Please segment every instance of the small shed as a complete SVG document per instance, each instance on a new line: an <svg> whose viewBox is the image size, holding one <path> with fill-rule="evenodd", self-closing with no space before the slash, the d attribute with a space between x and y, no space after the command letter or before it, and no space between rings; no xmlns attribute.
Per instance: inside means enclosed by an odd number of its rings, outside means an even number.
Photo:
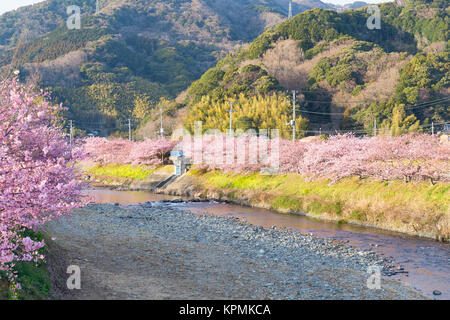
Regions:
<svg viewBox="0 0 450 320"><path fill-rule="evenodd" d="M176 176L180 176L187 172L189 167L191 163L191 159L184 156L183 151L179 150L177 151L172 151L170 154L170 160L173 162L174 166L174 173Z"/></svg>

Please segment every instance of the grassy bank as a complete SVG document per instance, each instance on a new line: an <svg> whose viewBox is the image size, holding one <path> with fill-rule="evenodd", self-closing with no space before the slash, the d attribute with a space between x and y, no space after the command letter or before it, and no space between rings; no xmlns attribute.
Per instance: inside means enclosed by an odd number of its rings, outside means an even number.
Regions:
<svg viewBox="0 0 450 320"><path fill-rule="evenodd" d="M84 162L79 165L80 170L90 182L92 187L107 187L123 189L138 190L147 190L152 191L163 181L170 177L173 173L173 166L169 165L155 166L135 166L127 164L109 164L101 165L93 163L88 163Z"/></svg>
<svg viewBox="0 0 450 320"><path fill-rule="evenodd" d="M20 262L14 267L18 275L18 281L21 285L22 289L18 291L17 299L22 300L43 300L47 298L50 292L51 282L49 273L47 268L47 264L43 261L36 264L32 262ZM0 300L14 299L10 292L8 284L4 279L0 279ZM28 236L33 239L41 241L43 238L46 242L50 241L41 233L36 233L28 231ZM47 250L45 246L44 248L40 249L40 253L47 255Z"/></svg>
<svg viewBox="0 0 450 320"><path fill-rule="evenodd" d="M134 166L127 164L107 164L103 165L96 165L86 170L86 173L97 176L102 176L118 178L127 178L139 180L142 180L149 176L151 173L155 171L155 168L151 168L144 166Z"/></svg>
<svg viewBox="0 0 450 320"><path fill-rule="evenodd" d="M228 174L217 171L192 170L189 174L192 180L188 183L195 183L197 190L201 192L203 197L215 197L234 201L258 207L269 208L283 212L304 213L318 218L336 221L340 223L354 223L446 240L450 235L449 217L450 189L450 184L438 183L434 185L426 182L415 182L391 181L383 182L375 180L360 180L356 178L345 179L333 185L329 185L329 181L305 181L301 176L293 174L272 176L256 174Z"/></svg>

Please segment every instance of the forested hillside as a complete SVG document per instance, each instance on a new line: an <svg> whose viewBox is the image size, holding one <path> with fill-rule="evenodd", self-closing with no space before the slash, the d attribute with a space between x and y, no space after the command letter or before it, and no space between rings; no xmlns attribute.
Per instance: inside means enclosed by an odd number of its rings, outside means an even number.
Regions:
<svg viewBox="0 0 450 320"><path fill-rule="evenodd" d="M242 109L234 114L234 124L246 128L274 125L273 120L262 117L259 109L276 101L287 99L286 90L299 90L298 136L336 130L371 133L374 123L388 131L394 125L401 131L413 130L448 121L448 44L449 34L447 1L403 1L403 6L392 3L381 5L382 26L380 30L370 30L365 26L369 13L364 9L347 11L318 1L294 0L294 14L315 7L321 8L302 13L286 21L288 0L167 0L100 0L98 13L95 0L51 0L0 15L0 67L3 75L20 68L22 80L34 82L53 93L54 100L69 107L65 118L74 120L75 126L87 132L98 131L103 135L127 130L129 118L133 127L147 128L143 135L156 133L152 120L159 120L159 109L152 111L161 98L172 99L178 96L177 103L163 103L167 125L173 126L186 109L185 125L190 128L194 120L204 120L206 127L223 121L219 127L226 127L227 119L213 118L227 109L226 99L252 106L249 111ZM81 6L82 26L81 30L69 30L65 25L67 5ZM279 119L276 126L288 135L291 129ZM288 107L283 109L283 119L289 115ZM204 98L211 102L207 107ZM353 7L365 5L358 2Z"/></svg>
<svg viewBox="0 0 450 320"><path fill-rule="evenodd" d="M99 0L99 11L96 13L96 0L50 0L0 15L0 65L3 75L20 68L22 80L31 81L53 92L53 98L69 107L66 118L75 120L75 126L88 132L100 129L103 135L118 130L125 130L127 121L130 117L135 127L162 97L174 98L228 53L233 52L262 33L266 29L281 22L287 14L288 0ZM69 30L66 26L68 5L80 5L82 18L80 30ZM296 13L315 7L331 7L319 1L295 0L293 9Z"/></svg>
<svg viewBox="0 0 450 320"><path fill-rule="evenodd" d="M370 30L365 26L369 14L364 10L354 10L338 13L334 11L314 9L298 15L265 32L249 45L223 59L190 87L183 103L187 107L186 127L191 128L195 120L202 120L206 129L216 126L218 122L225 126L228 121L227 117L215 118L215 114L223 114L229 107L226 101L240 102L253 96L264 97L275 95L288 98L286 90L299 90L299 109L297 123L297 137L321 132L350 131L362 134L371 134L376 121L377 129L395 134L416 130L430 131L431 123L440 124L450 120L449 109L450 60L449 55L449 9L447 1L407 1L404 5L389 3L380 5L381 13L381 29ZM253 118L246 110L233 113L234 126L256 127L262 123L260 119ZM290 127L280 122L276 127L289 135ZM267 104L261 103L259 109L262 114ZM205 96L214 103L205 104ZM309 127L305 130L305 122L309 122Z"/></svg>

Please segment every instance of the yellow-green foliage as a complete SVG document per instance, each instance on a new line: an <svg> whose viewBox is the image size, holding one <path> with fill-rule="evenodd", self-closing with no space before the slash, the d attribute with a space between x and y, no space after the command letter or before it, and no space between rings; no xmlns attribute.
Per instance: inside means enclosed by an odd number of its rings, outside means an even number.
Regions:
<svg viewBox="0 0 450 320"><path fill-rule="evenodd" d="M232 106L235 111L232 116L233 120L233 130L239 129L246 131L249 129L279 129L281 137L288 138L291 134L291 132L286 124L292 119L292 107L284 95L278 95L264 96L260 95L248 98L244 94L240 94L237 99L229 99L229 101L234 101L236 104ZM230 105L225 101L221 99L215 99L209 96L203 96L200 102L196 104L190 109L185 122L188 129L193 133L195 121L201 121L204 130L215 129L224 132L229 129L229 111ZM308 126L308 120L298 115L297 122L297 135L301 137Z"/></svg>
<svg viewBox="0 0 450 320"><path fill-rule="evenodd" d="M413 114L407 116L403 104L399 105L395 105L393 110L391 119L387 119L383 122L381 130L383 132L390 132L391 134L396 136L407 133L412 132L420 131L419 127L420 123L417 119Z"/></svg>
<svg viewBox="0 0 450 320"><path fill-rule="evenodd" d="M127 164L108 164L104 165L97 165L94 167L87 170L87 173L94 175L111 177L128 178L142 180L149 176L155 169L153 168L149 168L145 166L134 166Z"/></svg>
<svg viewBox="0 0 450 320"><path fill-rule="evenodd" d="M362 222L399 231L441 236L448 238L450 234L449 223L450 185L446 183L439 183L432 185L427 182L416 181L408 183L401 181L394 181L384 182L372 179L361 180L357 178L344 179L331 186L327 180L307 181L297 174L279 175L271 175L223 173L219 171L208 171L192 170L191 175L200 178L205 188L219 188L223 190L238 190L235 194L252 199L257 202L264 198L268 205L274 209L307 213L344 221Z"/></svg>

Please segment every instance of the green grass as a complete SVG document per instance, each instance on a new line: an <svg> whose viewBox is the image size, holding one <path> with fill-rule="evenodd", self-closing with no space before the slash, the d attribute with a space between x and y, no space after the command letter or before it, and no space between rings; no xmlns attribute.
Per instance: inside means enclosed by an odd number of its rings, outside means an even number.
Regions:
<svg viewBox="0 0 450 320"><path fill-rule="evenodd" d="M157 169L144 166L134 166L127 164L107 164L105 165L97 165L87 170L86 172L93 175L100 176L114 177L123 178L129 178L138 180L142 180L148 177L152 173Z"/></svg>
<svg viewBox="0 0 450 320"><path fill-rule="evenodd" d="M22 288L18 293L17 299L22 300L43 300L47 298L50 291L51 285L50 277L45 260L37 264L30 262L18 262L14 268L17 272L18 278L17 280L20 284ZM0 279L0 300L5 300L12 299L13 297L5 280ZM41 241L45 236L41 233L36 233L32 231L26 231L25 236L28 236L34 240L38 240ZM46 246L40 250L40 253L45 255L47 252Z"/></svg>
<svg viewBox="0 0 450 320"><path fill-rule="evenodd" d="M428 182L415 182L406 183L402 181L395 181L383 182L376 180L369 179L361 180L355 177L342 180L335 184L329 186L329 181L325 180L307 181L300 176L295 174L283 175L273 175L222 173L218 171L202 172L198 170L193 170L192 175L200 177L204 183L217 187L227 189L233 189L275 192L279 194L293 196L317 196L323 199L335 202L333 211L341 213L345 204L347 199L376 198L396 204L407 204L413 202L417 205L430 205L439 209L440 211L445 212L449 209L450 197L450 185L443 183L432 185Z"/></svg>
<svg viewBox="0 0 450 320"><path fill-rule="evenodd" d="M277 209L287 209L297 211L301 211L303 208L302 201L299 199L287 196L280 196L275 198L275 199L272 203L272 208Z"/></svg>
<svg viewBox="0 0 450 320"><path fill-rule="evenodd" d="M228 196L232 195L233 200L253 198L252 205L256 205L264 199L265 204L277 210L284 211L304 212L318 217L331 218L337 221L346 221L357 223L366 223L397 231L426 234L440 235L448 239L450 235L449 224L450 185L446 183L437 183L433 185L426 181L415 181L407 183L400 181L382 181L371 179L348 178L331 185L329 180L322 180L308 181L296 174L280 175L272 175L225 173L218 171L190 170L190 175L198 178L203 189L227 190Z"/></svg>

